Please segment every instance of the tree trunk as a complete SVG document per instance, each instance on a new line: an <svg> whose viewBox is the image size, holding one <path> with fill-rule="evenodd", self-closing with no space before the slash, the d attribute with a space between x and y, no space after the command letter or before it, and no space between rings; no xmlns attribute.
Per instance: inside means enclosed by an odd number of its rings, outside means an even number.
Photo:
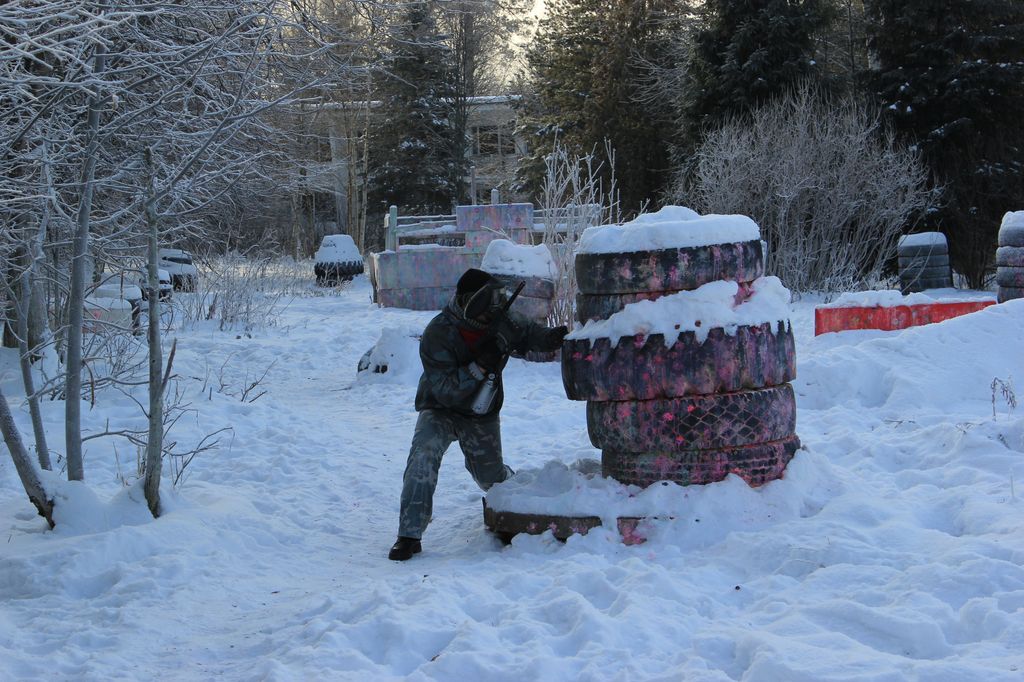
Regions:
<svg viewBox="0 0 1024 682"><path fill-rule="evenodd" d="M161 347L158 260L158 218L156 210L156 197L152 150L147 148L144 154L149 183L145 208L145 214L148 230L148 257L147 274L148 306L149 396L148 437L146 451L144 491L148 506L155 519L159 516L160 508L159 490L162 470L163 416L162 351Z"/></svg>
<svg viewBox="0 0 1024 682"><path fill-rule="evenodd" d="M5 396L0 389L0 428L6 445L11 455L24 488L30 500L39 512L47 521L51 529L54 527L53 514L53 501L47 496L38 472L35 468L31 458L22 441Z"/></svg>
<svg viewBox="0 0 1024 682"><path fill-rule="evenodd" d="M85 292L85 283L92 201L95 190L95 172L99 142L100 116L104 100L97 86L90 97L87 122L87 140L81 178L81 194L76 223L76 231L73 243L72 272L68 305L69 322L67 336L66 380L65 385L65 433L68 480L84 480L81 432L81 391L83 315ZM97 76L105 70L105 49L100 42L95 50L93 75Z"/></svg>
<svg viewBox="0 0 1024 682"><path fill-rule="evenodd" d="M20 365L23 383L29 405L35 439L36 453L40 466L47 471L52 469L41 413L39 398L36 394L32 372L33 353L40 346L31 344L29 311L32 299L38 294L35 290L40 286L34 275L36 261L30 255L28 267L22 272L18 325ZM45 234L45 223L41 229Z"/></svg>

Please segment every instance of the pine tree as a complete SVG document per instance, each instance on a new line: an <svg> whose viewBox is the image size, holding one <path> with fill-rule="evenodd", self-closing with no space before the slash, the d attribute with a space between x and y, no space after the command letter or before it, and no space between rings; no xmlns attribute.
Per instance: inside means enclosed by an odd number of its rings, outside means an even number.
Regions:
<svg viewBox="0 0 1024 682"><path fill-rule="evenodd" d="M557 0L547 6L547 13L527 54L533 96L527 99L520 112L521 131L528 137L532 155L525 160L520 173L523 189L537 191L544 157L551 152L556 141L575 154L604 153L606 140L615 151L615 169L622 206L627 210L638 209L645 200L657 198L668 177L667 122L657 116L651 107L641 102L640 92L647 64L666 61L679 7L677 0Z"/></svg>
<svg viewBox="0 0 1024 682"><path fill-rule="evenodd" d="M815 35L828 25L834 5L826 0L706 0L701 11L703 21L694 38L693 53L689 63L690 88L684 114L683 147L696 145L705 129L716 127L730 116L747 112L790 89L803 79L820 75L814 56Z"/></svg>
<svg viewBox="0 0 1024 682"><path fill-rule="evenodd" d="M367 173L369 211L384 213L389 205L397 205L402 213L433 214L451 211L457 196L457 188L465 174L465 159L454 156L452 116L453 80L449 51L437 29L433 3L415 0L403 6L400 20L386 41L386 51L382 57L384 73L377 89L378 104L374 109L374 120L370 132Z"/></svg>
<svg viewBox="0 0 1024 682"><path fill-rule="evenodd" d="M1001 214L1024 206L1024 34L1024 3L1019 0L948 0L939 4L931 0L869 0L866 4L871 25L870 45L878 65L869 75L883 112L896 130L919 149L943 195L940 208L925 217L925 227L946 232L954 267L966 276L971 286L981 287L993 257Z"/></svg>

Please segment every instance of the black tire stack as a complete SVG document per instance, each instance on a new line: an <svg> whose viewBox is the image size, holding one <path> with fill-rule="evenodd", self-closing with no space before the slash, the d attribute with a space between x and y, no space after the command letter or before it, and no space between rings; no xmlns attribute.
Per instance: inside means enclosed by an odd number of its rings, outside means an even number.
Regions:
<svg viewBox="0 0 1024 682"><path fill-rule="evenodd" d="M929 289L948 288L953 286L947 241L943 233L925 233L929 237L913 239L919 235L906 235L900 238L897 247L900 285L902 294L919 292Z"/></svg>
<svg viewBox="0 0 1024 682"><path fill-rule="evenodd" d="M355 276L364 272L364 264L362 260L357 261L356 260L343 262L318 262L314 264L314 272L318 286L331 287L336 286L341 283L349 281Z"/></svg>
<svg viewBox="0 0 1024 682"><path fill-rule="evenodd" d="M521 276L490 273L501 282L511 294L520 283L524 282L524 287L512 305L511 311L516 314L541 325L546 325L553 308L553 301L555 290L554 282L549 279L533 276ZM541 362L548 362L557 359L559 352L555 351L550 353L529 352L521 356L528 361Z"/></svg>
<svg viewBox="0 0 1024 682"><path fill-rule="evenodd" d="M998 237L998 246L996 254L996 267L997 299L999 303L1024 297L1024 220L1011 220L1012 214L1007 214L1004 218Z"/></svg>
<svg viewBox="0 0 1024 682"><path fill-rule="evenodd" d="M734 472L754 486L779 478L800 444L795 432L795 398L789 382L795 375L795 345L789 323L742 326L730 334L721 328L711 329L702 342L694 331L683 331L669 348L661 334L620 338L614 346L608 338L567 340L562 350L562 376L568 398L587 401L588 434L594 446L602 450L602 473L623 483L645 486L664 479L686 485L712 483ZM576 317L581 321L606 319L632 301L655 299L722 279L740 283L736 304L750 296L750 283L764 274L763 243L756 241L631 253L577 254L576 272L580 290Z"/></svg>

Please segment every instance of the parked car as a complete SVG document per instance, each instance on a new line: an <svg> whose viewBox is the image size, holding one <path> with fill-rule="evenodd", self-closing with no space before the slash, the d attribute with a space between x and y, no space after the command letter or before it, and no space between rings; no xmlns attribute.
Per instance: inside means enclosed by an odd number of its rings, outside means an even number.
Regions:
<svg viewBox="0 0 1024 682"><path fill-rule="evenodd" d="M324 236L320 246L315 255L314 272L318 286L334 286L341 282L350 280L356 275L364 272L364 265L362 257L351 236L342 234Z"/></svg>
<svg viewBox="0 0 1024 682"><path fill-rule="evenodd" d="M158 267L167 271L171 279L173 289L188 292L194 291L196 287L198 278L198 271L189 252L178 249L163 248L158 250Z"/></svg>
<svg viewBox="0 0 1024 682"><path fill-rule="evenodd" d="M173 285L171 276L166 269L158 268L159 290L159 300L169 300L172 295ZM148 300L148 276L144 270L138 279L138 285L141 290L143 300Z"/></svg>

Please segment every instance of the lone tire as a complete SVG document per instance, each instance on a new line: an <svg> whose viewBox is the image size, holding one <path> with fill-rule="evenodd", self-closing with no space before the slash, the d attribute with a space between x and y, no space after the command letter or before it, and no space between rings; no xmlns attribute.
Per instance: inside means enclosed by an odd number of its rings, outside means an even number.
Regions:
<svg viewBox="0 0 1024 682"><path fill-rule="evenodd" d="M1024 247L1003 246L996 249L996 263L997 267L1024 267Z"/></svg>
<svg viewBox="0 0 1024 682"><path fill-rule="evenodd" d="M907 245L898 246L897 251L898 258L934 258L942 256L948 256L948 243L941 243L939 244Z"/></svg>
<svg viewBox="0 0 1024 682"><path fill-rule="evenodd" d="M762 243L759 239L754 241L683 248L623 253L577 253L575 264L579 291L584 294L634 294L648 292L691 290L713 281L722 280L750 282L764 275Z"/></svg>
<svg viewBox="0 0 1024 682"><path fill-rule="evenodd" d="M948 254L943 253L938 255L928 256L916 256L910 257L900 256L898 259L898 264L901 271L914 269L949 266L950 262Z"/></svg>
<svg viewBox="0 0 1024 682"><path fill-rule="evenodd" d="M951 277L951 268L946 264L945 266L932 266L924 268L905 269L900 272L900 279L908 282L920 280L923 281L929 281L944 280Z"/></svg>
<svg viewBox="0 0 1024 682"><path fill-rule="evenodd" d="M1012 226L1002 226L998 234L998 246L1024 247L1024 225L1014 225Z"/></svg>
<svg viewBox="0 0 1024 682"><path fill-rule="evenodd" d="M647 487L659 481L671 481L685 485L711 483L723 480L730 473L738 475L754 488L781 477L788 463L800 446L799 438L794 435L783 439L741 447L710 450L698 450L664 453L620 453L608 450L602 452L602 471L605 476L610 476L623 483Z"/></svg>
<svg viewBox="0 0 1024 682"><path fill-rule="evenodd" d="M792 329L787 321L753 326L742 326L727 334L723 328L712 329L701 343L694 332L681 332L675 343L667 349L662 335L624 337L613 347L609 339L602 338L593 343L588 339L567 340L562 349L562 377L567 396L573 400L604 401L646 400L728 392L776 386L789 382L795 377L795 347Z"/></svg>
<svg viewBox="0 0 1024 682"><path fill-rule="evenodd" d="M1004 287L998 287L997 294L997 302L1002 303L1012 300L1024 298L1024 288Z"/></svg>
<svg viewBox="0 0 1024 682"><path fill-rule="evenodd" d="M1000 287L1021 289L1024 288L1024 267L998 267L996 274L996 282Z"/></svg>
<svg viewBox="0 0 1024 682"><path fill-rule="evenodd" d="M634 452L675 452L740 447L768 441L780 440L794 434L796 419L795 397L791 385L785 385L757 390L656 400L616 402L589 402L587 406L587 423L591 442L596 448L623 453Z"/></svg>

